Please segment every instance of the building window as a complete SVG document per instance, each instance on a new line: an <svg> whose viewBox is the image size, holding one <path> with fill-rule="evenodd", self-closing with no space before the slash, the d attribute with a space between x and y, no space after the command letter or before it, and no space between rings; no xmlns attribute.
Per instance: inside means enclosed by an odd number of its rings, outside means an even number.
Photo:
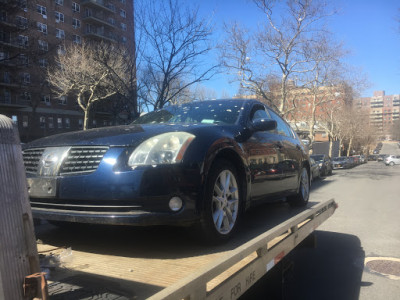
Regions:
<svg viewBox="0 0 400 300"><path fill-rule="evenodd" d="M27 66L29 64L29 60L28 56L24 54L20 54L18 57L18 65L21 66Z"/></svg>
<svg viewBox="0 0 400 300"><path fill-rule="evenodd" d="M26 29L28 27L28 23L27 18L21 16L17 16L16 19L16 24L19 28L24 29Z"/></svg>
<svg viewBox="0 0 400 300"><path fill-rule="evenodd" d="M78 122L79 129L83 129L83 120L81 119L79 119Z"/></svg>
<svg viewBox="0 0 400 300"><path fill-rule="evenodd" d="M28 36L20 35L18 37L18 45L22 47L27 47L28 45Z"/></svg>
<svg viewBox="0 0 400 300"><path fill-rule="evenodd" d="M53 129L54 127L54 121L53 117L48 117L48 127L49 129Z"/></svg>
<svg viewBox="0 0 400 300"><path fill-rule="evenodd" d="M42 68L47 68L48 66L48 60L45 58L40 58L39 61L39 66Z"/></svg>
<svg viewBox="0 0 400 300"><path fill-rule="evenodd" d="M10 74L9 72L5 71L3 74L3 82L6 83L11 83Z"/></svg>
<svg viewBox="0 0 400 300"><path fill-rule="evenodd" d="M48 42L42 40L38 40L39 50L46 51L48 51Z"/></svg>
<svg viewBox="0 0 400 300"><path fill-rule="evenodd" d="M126 18L126 11L122 9L120 9L120 15L121 17Z"/></svg>
<svg viewBox="0 0 400 300"><path fill-rule="evenodd" d="M69 118L65 118L65 128L70 128L70 119Z"/></svg>
<svg viewBox="0 0 400 300"><path fill-rule="evenodd" d="M73 35L73 42L77 44L81 44L81 37L78 35Z"/></svg>
<svg viewBox="0 0 400 300"><path fill-rule="evenodd" d="M58 98L58 104L62 105L66 105L67 103L67 98L66 96L62 96Z"/></svg>
<svg viewBox="0 0 400 300"><path fill-rule="evenodd" d="M37 22L37 29L38 31L43 33L46 34L47 34L47 25L39 22Z"/></svg>
<svg viewBox="0 0 400 300"><path fill-rule="evenodd" d="M38 4L37 5L37 12L43 16L43 17L47 16L46 7L42 6Z"/></svg>
<svg viewBox="0 0 400 300"><path fill-rule="evenodd" d="M12 115L12 119L11 117L13 123L16 124L18 124L18 117L16 115Z"/></svg>
<svg viewBox="0 0 400 300"><path fill-rule="evenodd" d="M121 23L120 25L122 30L125 31L127 30L127 25L125 23Z"/></svg>
<svg viewBox="0 0 400 300"><path fill-rule="evenodd" d="M64 1L65 0L55 0L55 4L60 5L62 6Z"/></svg>
<svg viewBox="0 0 400 300"><path fill-rule="evenodd" d="M24 92L20 94L19 98L21 101L30 102L31 100L31 94L28 92Z"/></svg>
<svg viewBox="0 0 400 300"><path fill-rule="evenodd" d="M21 83L25 85L31 84L30 83L30 74L28 73L21 73L20 75L21 79Z"/></svg>
<svg viewBox="0 0 400 300"><path fill-rule="evenodd" d="M80 12L80 5L74 2L72 2L72 11L75 12Z"/></svg>
<svg viewBox="0 0 400 300"><path fill-rule="evenodd" d="M29 120L28 116L24 115L23 118L22 126L25 128L27 128L29 124Z"/></svg>
<svg viewBox="0 0 400 300"><path fill-rule="evenodd" d="M114 5L115 4L109 3L105 6L114 12L116 11L116 9Z"/></svg>
<svg viewBox="0 0 400 300"><path fill-rule="evenodd" d="M94 128L96 128L97 124L97 122L98 121L94 120L92 122Z"/></svg>
<svg viewBox="0 0 400 300"><path fill-rule="evenodd" d="M44 116L40 116L40 128L46 128L46 118Z"/></svg>
<svg viewBox="0 0 400 300"><path fill-rule="evenodd" d="M64 30L63 30L56 28L56 37L60 39L64 39L65 38L65 34Z"/></svg>
<svg viewBox="0 0 400 300"><path fill-rule="evenodd" d="M11 92L8 90L4 90L4 97L2 100L0 97L0 102L6 103L10 104L11 102Z"/></svg>
<svg viewBox="0 0 400 300"><path fill-rule="evenodd" d="M50 105L50 95L44 95L43 97L42 95L41 102L42 102L46 104L46 105Z"/></svg>
<svg viewBox="0 0 400 300"><path fill-rule="evenodd" d="M65 46L60 44L59 46L58 44L57 54L60 55L64 55L66 53Z"/></svg>
<svg viewBox="0 0 400 300"><path fill-rule="evenodd" d="M126 0L120 0L121 3L124 4L126 3Z"/></svg>
<svg viewBox="0 0 400 300"><path fill-rule="evenodd" d="M57 23L62 22L64 22L64 14L56 11L55 14L55 20Z"/></svg>
<svg viewBox="0 0 400 300"><path fill-rule="evenodd" d="M62 118L57 118L57 124L58 128L63 128Z"/></svg>
<svg viewBox="0 0 400 300"><path fill-rule="evenodd" d="M92 9L88 8L86 8L85 11L85 16L87 17L91 17L92 15Z"/></svg>
<svg viewBox="0 0 400 300"><path fill-rule="evenodd" d="M72 23L73 28L74 28L76 29L81 27L81 24L79 19L73 18Z"/></svg>
<svg viewBox="0 0 400 300"><path fill-rule="evenodd" d="M107 19L108 23L112 24L110 25L115 25L116 22L114 21L116 20L110 17Z"/></svg>
<svg viewBox="0 0 400 300"><path fill-rule="evenodd" d="M122 43L125 43L123 44L127 43L127 38L123 36L121 38Z"/></svg>
<svg viewBox="0 0 400 300"><path fill-rule="evenodd" d="M0 52L0 62L3 62L9 59L9 52L1 51Z"/></svg>

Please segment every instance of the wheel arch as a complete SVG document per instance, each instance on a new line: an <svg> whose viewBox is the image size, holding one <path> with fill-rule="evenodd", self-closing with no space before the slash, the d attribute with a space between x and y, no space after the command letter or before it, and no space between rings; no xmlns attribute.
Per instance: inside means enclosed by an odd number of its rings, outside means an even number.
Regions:
<svg viewBox="0 0 400 300"><path fill-rule="evenodd" d="M204 172L203 189L203 200L205 197L206 187L211 170L217 161L224 160L232 163L236 170L238 177L238 182L241 188L241 194L243 201L241 209L243 210L247 208L249 203L249 185L250 175L249 170L245 163L244 158L232 147L227 147L219 149L212 157L212 160L208 162L205 166ZM203 201L201 201L202 205L201 209L203 209Z"/></svg>

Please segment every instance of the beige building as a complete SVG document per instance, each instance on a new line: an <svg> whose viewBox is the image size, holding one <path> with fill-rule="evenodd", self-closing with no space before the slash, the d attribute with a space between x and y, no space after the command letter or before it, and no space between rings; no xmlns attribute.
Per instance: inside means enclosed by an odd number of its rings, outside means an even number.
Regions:
<svg viewBox="0 0 400 300"><path fill-rule="evenodd" d="M123 44L134 51L133 6L133 0L0 0L0 113L10 117L18 126L22 142L26 142L40 137L68 131L82 129L83 123L83 114L72 97L55 98L46 82L46 71L49 66L53 66L55 55L64 53L66 45L73 43L80 44L85 40L110 42ZM92 121L91 127L110 126L110 115L106 113L97 113Z"/></svg>
<svg viewBox="0 0 400 300"><path fill-rule="evenodd" d="M366 110L369 114L370 118L370 123L374 125L378 129L378 133L383 136L385 135L389 135L394 121L399 120L400 102L400 94L390 95L385 95L385 91L375 91L372 97L366 97L357 99L354 103L357 108Z"/></svg>

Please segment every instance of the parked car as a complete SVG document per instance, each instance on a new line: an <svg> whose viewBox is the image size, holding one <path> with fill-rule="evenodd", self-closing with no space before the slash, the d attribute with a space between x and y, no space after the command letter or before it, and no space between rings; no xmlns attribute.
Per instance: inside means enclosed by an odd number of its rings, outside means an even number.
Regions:
<svg viewBox="0 0 400 300"><path fill-rule="evenodd" d="M390 166L394 166L396 164L400 164L400 155L389 155L385 157L384 161L385 165Z"/></svg>
<svg viewBox="0 0 400 300"><path fill-rule="evenodd" d="M60 225L70 222L133 225L197 225L209 240L225 240L233 234L244 210L256 203L284 197L292 205L305 205L309 198L310 176L310 162L302 142L286 122L268 107L255 100L233 99L195 102L177 106L171 106L143 115L129 125L94 129L51 136L26 144L23 153L32 210L34 218L45 219Z"/></svg>
<svg viewBox="0 0 400 300"><path fill-rule="evenodd" d="M350 167L354 167L358 165L359 163L358 158L352 157L354 156L351 156L347 157L347 158L349 166Z"/></svg>
<svg viewBox="0 0 400 300"><path fill-rule="evenodd" d="M333 169L331 160L328 155L322 154L314 154L309 156L311 157L309 158L313 158L318 164L320 171L320 175L323 176L332 175L332 169Z"/></svg>
<svg viewBox="0 0 400 300"><path fill-rule="evenodd" d="M388 154L379 154L377 160L378 161L382 161L382 163L385 159L387 155Z"/></svg>
<svg viewBox="0 0 400 300"><path fill-rule="evenodd" d="M351 156L355 158L357 164L363 164L367 162L367 160L366 160L364 155L353 155L355 156Z"/></svg>
<svg viewBox="0 0 400 300"><path fill-rule="evenodd" d="M367 157L368 161L376 161L378 157L379 156L375 154L371 154L373 155L370 155Z"/></svg>
<svg viewBox="0 0 400 300"><path fill-rule="evenodd" d="M310 157L311 171L311 180L313 181L321 176L320 173L320 169L319 165L314 159Z"/></svg>
<svg viewBox="0 0 400 300"><path fill-rule="evenodd" d="M349 157L342 156L340 157L336 157L334 158L332 163L333 165L333 169L344 169L352 167L352 163L349 159Z"/></svg>

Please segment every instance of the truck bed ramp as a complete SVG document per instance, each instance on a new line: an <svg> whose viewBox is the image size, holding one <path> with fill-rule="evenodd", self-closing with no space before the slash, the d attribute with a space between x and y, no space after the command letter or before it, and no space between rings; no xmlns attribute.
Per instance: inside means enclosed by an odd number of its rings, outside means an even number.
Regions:
<svg viewBox="0 0 400 300"><path fill-rule="evenodd" d="M246 291L258 280L270 270L285 256L310 234L321 224L332 215L337 207L336 202L332 199L316 206L308 209L237 248L228 255L220 258L212 262L207 266L184 279L166 288L148 299L152 300L163 299L236 299Z"/></svg>

